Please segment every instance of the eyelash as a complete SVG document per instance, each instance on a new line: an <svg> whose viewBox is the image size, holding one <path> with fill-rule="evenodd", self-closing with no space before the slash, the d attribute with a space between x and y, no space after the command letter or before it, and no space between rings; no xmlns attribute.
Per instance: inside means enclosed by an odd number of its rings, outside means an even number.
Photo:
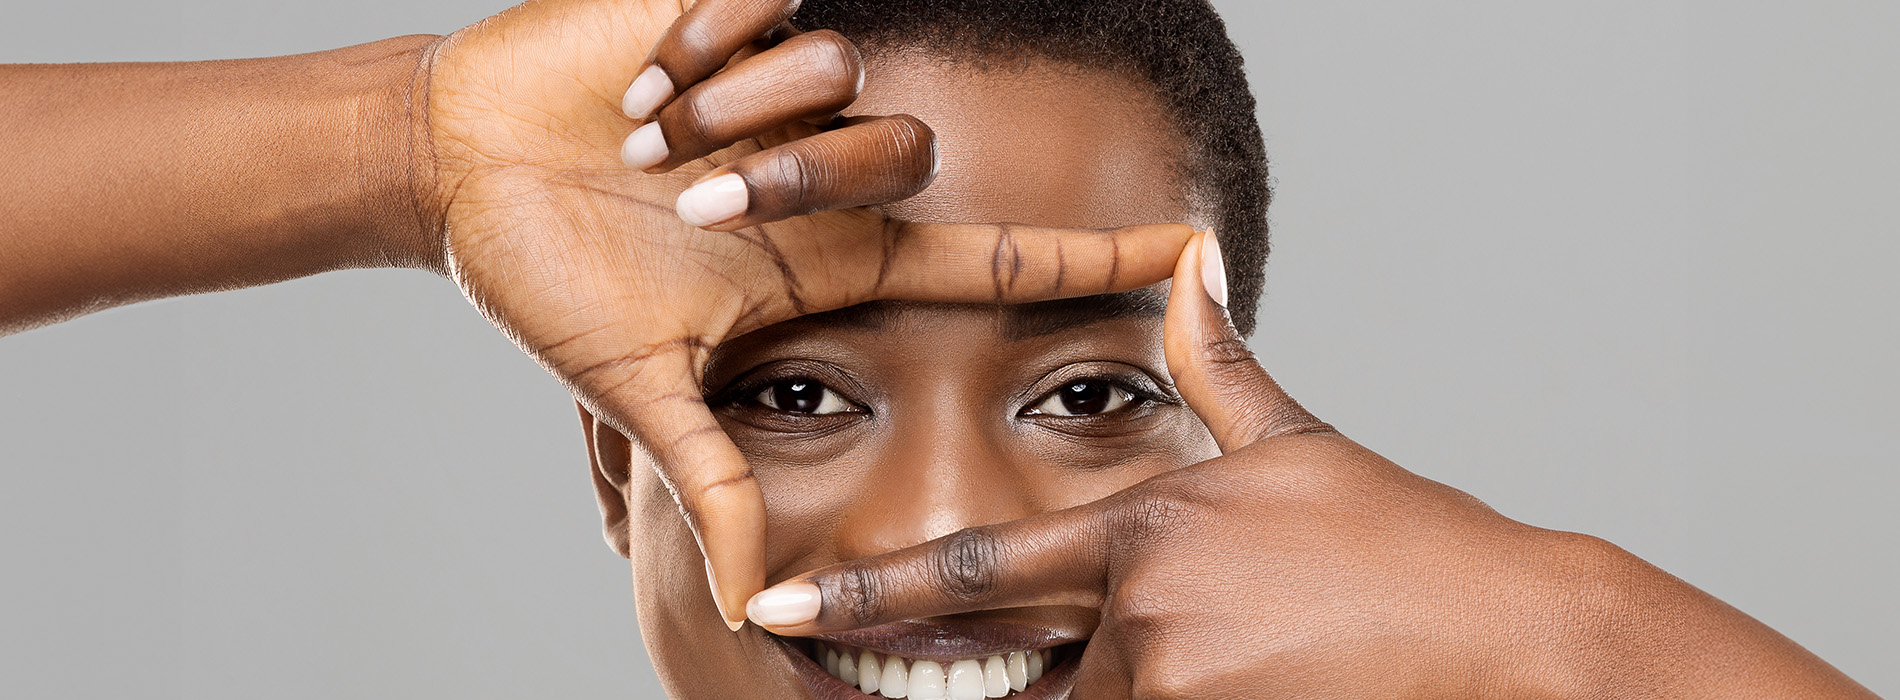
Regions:
<svg viewBox="0 0 1900 700"><path fill-rule="evenodd" d="M1026 407L1019 412L1018 416L1069 421L1099 419L1171 403L1171 398L1154 389L1136 386L1134 382L1122 377L1096 374L1069 378L1062 382L1054 389L1045 392L1032 399ZM1126 393L1127 398L1124 403L1112 409L1095 413L1076 415L1064 415L1046 412L1038 408L1054 400L1058 400L1061 392L1071 387L1097 382L1106 384L1110 390Z"/></svg>
<svg viewBox="0 0 1900 700"><path fill-rule="evenodd" d="M1095 372L1065 378L1054 387L1039 394L1017 413L1018 417L1070 422L1099 421L1153 407L1177 403L1170 393L1145 376L1120 376L1116 374ZM770 374L756 377L736 383L720 393L715 403L719 405L750 408L791 420L821 420L870 414L862 404L835 388L836 383L803 373L793 374ZM1063 415L1042 411L1037 408L1059 397L1060 392L1069 387L1096 382L1106 384L1111 391L1121 392L1127 396L1125 402L1108 411L1077 415ZM832 396L845 404L845 409L831 413L795 412L772 406L759 399L764 392L793 382L809 382L825 391L820 406Z"/></svg>

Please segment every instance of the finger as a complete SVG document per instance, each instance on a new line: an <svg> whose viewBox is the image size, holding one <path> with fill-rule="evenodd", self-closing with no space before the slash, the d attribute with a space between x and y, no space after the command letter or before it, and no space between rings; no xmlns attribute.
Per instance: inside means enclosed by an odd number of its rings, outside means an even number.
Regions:
<svg viewBox="0 0 1900 700"><path fill-rule="evenodd" d="M644 119L676 95L723 68L735 54L754 40L766 35L790 18L797 8L800 0L698 0L673 23L654 46L651 58L623 97L623 110L629 118Z"/></svg>
<svg viewBox="0 0 1900 700"><path fill-rule="evenodd" d="M1124 529L1113 520L1112 511L1093 504L1001 524L963 530L938 540L877 556L819 569L763 591L748 602L748 619L778 634L805 635L865 627L887 622L991 609L1040 605L1099 606L1107 583L1111 548Z"/></svg>
<svg viewBox="0 0 1900 700"><path fill-rule="evenodd" d="M1169 373L1182 397L1208 428L1224 452L1230 452L1257 441L1278 435L1332 430L1291 399L1258 362L1228 316L1224 261L1215 234L1199 233L1176 262L1164 330L1164 343Z"/></svg>
<svg viewBox="0 0 1900 700"><path fill-rule="evenodd" d="M735 143L796 121L808 121L836 114L856 100L862 85L863 69L856 47L836 31L823 30L797 35L690 88L660 111L658 118L634 131L623 145L623 160L628 167L652 173L666 172Z"/></svg>
<svg viewBox="0 0 1900 700"><path fill-rule="evenodd" d="M729 626L736 630L743 623L746 600L764 587L764 548L765 514L763 494L745 459L717 423L698 389L694 343L683 342L637 353L607 365L623 375L609 379L596 372L581 374L592 385L587 392L603 416L610 416L652 454L662 480L678 504L704 555L713 597Z"/></svg>
<svg viewBox="0 0 1900 700"><path fill-rule="evenodd" d="M938 161L934 131L908 114L856 121L843 128L799 139L747 156L717 170L681 194L675 207L680 218L689 224L714 230L731 231L817 212L897 201L922 191L935 177Z"/></svg>

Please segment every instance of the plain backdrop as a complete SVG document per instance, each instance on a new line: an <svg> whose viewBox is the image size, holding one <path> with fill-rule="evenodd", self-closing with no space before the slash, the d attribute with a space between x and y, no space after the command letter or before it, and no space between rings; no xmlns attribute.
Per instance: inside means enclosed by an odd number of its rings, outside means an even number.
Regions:
<svg viewBox="0 0 1900 700"><path fill-rule="evenodd" d="M1470 491L1513 518L1604 536L1762 619L1887 696L1900 696L1900 475L1900 327L1896 194L1900 185L1900 4L1886 0L1521 2L1517 0L1229 2L1218 2L1247 58L1278 185L1269 290L1254 347L1298 399L1352 436L1411 469ZM486 325L447 281L416 272L364 270L239 292L137 305L0 340L0 695L19 698L660 697L637 636L625 564L602 544L575 412L560 387ZM445 33L506 7L506 0L65 0L0 4L0 61L183 60L299 53L408 33Z"/></svg>

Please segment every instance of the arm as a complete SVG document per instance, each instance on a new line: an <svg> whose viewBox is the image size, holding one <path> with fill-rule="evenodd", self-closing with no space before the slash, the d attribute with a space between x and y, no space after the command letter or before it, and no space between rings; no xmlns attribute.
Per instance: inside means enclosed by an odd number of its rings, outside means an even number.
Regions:
<svg viewBox="0 0 1900 700"><path fill-rule="evenodd" d="M750 470L703 402L700 371L719 342L789 318L879 299L1008 303L1127 290L1163 280L1192 231L1185 225L1138 226L1114 232L1044 230L892 221L868 206L907 198L930 184L937 167L934 131L906 115L823 120L855 102L863 71L855 46L833 32L776 32L798 6L796 0L697 0L687 12L670 0L536 0L440 39L418 37L287 58L187 64L12 67L0 69L0 145L11 157L0 179L0 334L140 299L261 284L352 266L406 265L445 273L492 323L564 383L595 415L651 450L714 571L715 598L736 630L746 599L764 586L764 501Z"/></svg>
<svg viewBox="0 0 1900 700"><path fill-rule="evenodd" d="M442 253L424 196L432 185L416 154L427 134L418 130L416 90L433 37L418 36L289 57L188 63L0 66L0 178L0 316L0 335L139 300L265 284L336 269L373 266L441 267Z"/></svg>

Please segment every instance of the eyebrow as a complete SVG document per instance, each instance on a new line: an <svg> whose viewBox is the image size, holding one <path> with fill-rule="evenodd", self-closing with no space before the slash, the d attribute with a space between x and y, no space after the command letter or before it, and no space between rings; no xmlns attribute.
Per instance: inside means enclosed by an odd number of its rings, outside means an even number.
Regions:
<svg viewBox="0 0 1900 700"><path fill-rule="evenodd" d="M1002 334L1011 341L1043 336L1122 317L1165 317L1167 297L1166 292L1153 288L1142 288L1126 292L1046 301L1006 306L1002 321ZM882 330L908 308L940 305L897 301L877 301L809 316L811 320L822 324L848 326L865 330Z"/></svg>

